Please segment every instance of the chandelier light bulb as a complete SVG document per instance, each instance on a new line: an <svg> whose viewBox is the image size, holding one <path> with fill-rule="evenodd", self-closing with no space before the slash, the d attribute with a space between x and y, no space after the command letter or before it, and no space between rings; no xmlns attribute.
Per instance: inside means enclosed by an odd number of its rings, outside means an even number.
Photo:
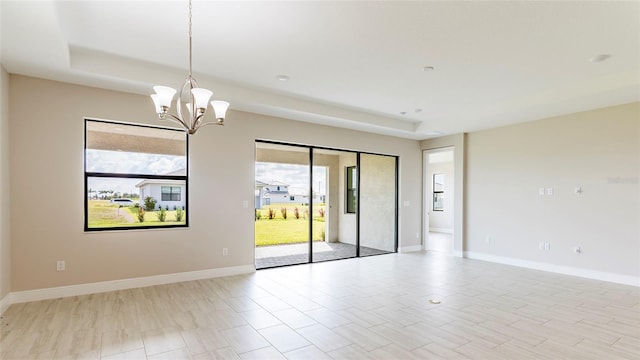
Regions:
<svg viewBox="0 0 640 360"><path fill-rule="evenodd" d="M167 109L171 107L171 103L175 94L176 94L176 90L172 88L165 86L154 86L154 90L157 96L157 100L160 107L166 107Z"/></svg>
<svg viewBox="0 0 640 360"><path fill-rule="evenodd" d="M206 109L208 105L210 99L213 94L213 92L209 90L201 88L194 88L190 90L193 95L195 104L196 104L196 109Z"/></svg>
<svg viewBox="0 0 640 360"><path fill-rule="evenodd" d="M211 101L211 104L214 110L215 116L215 118L219 121L224 119L226 115L227 110L230 105L228 102L224 101L217 100L215 101Z"/></svg>
<svg viewBox="0 0 640 360"><path fill-rule="evenodd" d="M157 94L152 94L151 97L153 101L156 111L158 114L162 113L162 110L159 103L158 96Z"/></svg>

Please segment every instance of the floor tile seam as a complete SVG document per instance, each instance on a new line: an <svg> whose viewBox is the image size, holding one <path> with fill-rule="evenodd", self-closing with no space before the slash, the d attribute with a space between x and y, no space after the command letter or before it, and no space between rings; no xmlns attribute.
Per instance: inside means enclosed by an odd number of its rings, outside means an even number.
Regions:
<svg viewBox="0 0 640 360"><path fill-rule="evenodd" d="M508 342L511 336L504 334L498 332L491 329L484 328L480 329L477 329L476 326L469 327L473 333L473 338L480 338L490 342L495 343L494 341L489 339L487 335L484 334L484 332L489 333L494 336L499 338L504 337L508 339L503 341L497 339L495 340L500 341L496 346L502 345ZM452 331L447 329L442 327L446 327L446 325L439 326L439 328L452 334L457 335Z"/></svg>
<svg viewBox="0 0 640 360"><path fill-rule="evenodd" d="M309 343L307 345L303 345L289 350L285 352L280 351L276 345L267 339L264 335L260 334L270 345L272 347L284 356L285 353L288 352L293 351L306 347L310 345L314 345L312 342L305 338L305 342L306 341ZM296 333L297 335L302 337L302 335ZM295 332L296 331L290 328L289 329Z"/></svg>

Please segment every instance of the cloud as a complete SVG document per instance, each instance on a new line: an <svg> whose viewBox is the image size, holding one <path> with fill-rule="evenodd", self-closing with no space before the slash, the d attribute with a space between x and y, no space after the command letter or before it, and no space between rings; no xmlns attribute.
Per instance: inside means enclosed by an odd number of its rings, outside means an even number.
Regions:
<svg viewBox="0 0 640 360"><path fill-rule="evenodd" d="M87 172L102 172L132 174L153 174L157 175L162 174L166 174L178 170L186 168L186 157L159 154L137 153L102 150L88 149L86 151Z"/></svg>

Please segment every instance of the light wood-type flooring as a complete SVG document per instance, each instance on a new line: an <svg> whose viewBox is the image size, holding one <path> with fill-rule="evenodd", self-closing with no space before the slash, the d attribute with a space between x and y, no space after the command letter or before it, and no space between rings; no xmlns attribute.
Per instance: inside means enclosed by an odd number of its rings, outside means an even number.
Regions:
<svg viewBox="0 0 640 360"><path fill-rule="evenodd" d="M640 288L430 253L418 253L384 255L264 270L252 274L187 282L13 305L5 312L0 333L0 357L4 359L360 359L640 359Z"/></svg>

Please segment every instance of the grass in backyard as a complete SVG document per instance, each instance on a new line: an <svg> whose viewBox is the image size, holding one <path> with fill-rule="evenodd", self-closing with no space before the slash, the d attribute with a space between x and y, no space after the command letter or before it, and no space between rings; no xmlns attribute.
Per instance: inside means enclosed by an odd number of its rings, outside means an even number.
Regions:
<svg viewBox="0 0 640 360"><path fill-rule="evenodd" d="M297 206L301 218L295 219L295 211L296 205L290 204L273 204L260 210L260 219L255 221L255 246L264 246L299 243L304 243L308 241L309 224L305 210L307 206ZM318 209L325 207L320 205L314 207L313 236L313 241L320 241L324 240L324 231L325 225L324 218L318 216ZM276 214L274 219L268 219L269 208L275 210ZM284 206L287 210L287 218L285 221L281 210Z"/></svg>
<svg viewBox="0 0 640 360"><path fill-rule="evenodd" d="M183 219L179 222L176 221L176 211L166 211L166 218L164 222L160 222L157 217L157 211L149 211L145 212L145 222L138 222L138 207L123 207L119 208L111 203L107 200L88 200L88 214L89 218L88 224L89 228L121 227L125 226L129 227L148 226L164 226L185 224L186 212L183 212Z"/></svg>
<svg viewBox="0 0 640 360"><path fill-rule="evenodd" d="M89 228L107 227L116 226L122 226L128 223L127 218L118 213L118 209L106 200L89 200L88 203L89 208L88 211L88 224Z"/></svg>

